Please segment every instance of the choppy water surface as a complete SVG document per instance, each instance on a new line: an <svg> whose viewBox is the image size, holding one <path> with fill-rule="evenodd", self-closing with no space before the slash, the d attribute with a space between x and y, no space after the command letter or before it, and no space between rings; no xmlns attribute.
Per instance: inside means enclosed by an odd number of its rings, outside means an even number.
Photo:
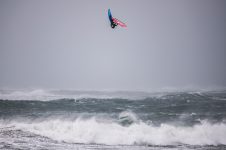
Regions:
<svg viewBox="0 0 226 150"><path fill-rule="evenodd" d="M123 149L142 149L222 149L226 149L226 91L208 92L169 92L161 93L129 92L99 92L77 91L46 91L40 90L26 91L0 90L0 149Z"/></svg>

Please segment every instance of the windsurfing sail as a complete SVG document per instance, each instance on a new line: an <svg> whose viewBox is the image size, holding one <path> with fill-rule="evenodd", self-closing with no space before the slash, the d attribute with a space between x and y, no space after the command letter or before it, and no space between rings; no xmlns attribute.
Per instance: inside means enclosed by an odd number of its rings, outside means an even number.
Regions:
<svg viewBox="0 0 226 150"><path fill-rule="evenodd" d="M127 25L121 21L115 18L113 18L113 22L121 26L122 27L127 27Z"/></svg>
<svg viewBox="0 0 226 150"><path fill-rule="evenodd" d="M109 20L112 24L113 21L112 16L110 9L108 9L108 14Z"/></svg>
<svg viewBox="0 0 226 150"><path fill-rule="evenodd" d="M108 17L111 24L111 27L114 28L118 25L125 28L127 27L127 25L121 21L115 18L113 18L111 12L109 8L108 10Z"/></svg>

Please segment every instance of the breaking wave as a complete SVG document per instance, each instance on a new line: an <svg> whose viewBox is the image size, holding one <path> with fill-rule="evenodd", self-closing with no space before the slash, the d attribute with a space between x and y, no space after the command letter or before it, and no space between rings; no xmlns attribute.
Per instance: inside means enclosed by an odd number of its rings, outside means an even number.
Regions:
<svg viewBox="0 0 226 150"><path fill-rule="evenodd" d="M78 118L74 120L70 120L54 119L38 121L27 122L17 121L10 121L0 120L0 127L2 128L11 127L16 130L20 130L33 133L39 135L47 137L58 141L72 143L97 144L112 145L174 145L178 144L201 145L217 145L226 144L226 123L220 123L212 124L206 121L202 121L201 123L190 127L169 125L170 124L161 124L160 126L156 126L139 121L140 122L133 123L127 126L124 126L119 123L108 120L103 121L97 120L94 116L93 118L85 119Z"/></svg>
<svg viewBox="0 0 226 150"><path fill-rule="evenodd" d="M173 92L169 90L170 91L158 91L152 92L132 91L93 91L61 90L47 90L39 89L13 90L4 90L0 89L0 100L17 100L38 101L47 101L63 99L76 99L74 100L81 99L91 98L98 99L111 99L116 98L134 100L140 100L148 98L167 98L171 95L172 96L174 96L182 94L196 95L203 96L204 93L206 97L208 93L214 94L216 92L197 90L195 93L194 91L186 92L178 90L176 90ZM217 94L222 93L224 93L224 94L221 99L221 100L225 100L225 93L225 89L223 90L216 91ZM219 99L219 97L216 98Z"/></svg>
<svg viewBox="0 0 226 150"><path fill-rule="evenodd" d="M35 90L0 90L0 99L3 100L27 100L46 101L64 99L79 99L88 98L107 99L115 98L132 99L143 99L147 97L150 97L158 95L156 94L145 92L140 92L114 91L85 91L65 90L47 90L37 89Z"/></svg>
<svg viewBox="0 0 226 150"><path fill-rule="evenodd" d="M176 146L184 145L199 146L203 147L213 145L221 148L221 145L226 145L226 91L213 92L174 92L156 93L134 92L83 91L57 90L48 91L42 90L0 90L0 142L6 146L11 143L17 143L17 137L21 137L21 144L27 145L31 143L30 141L39 141L40 138L49 139L40 145L49 143L63 145L65 144L74 145L107 145L120 146L125 145L143 147L155 146ZM32 143L36 146L36 142Z"/></svg>

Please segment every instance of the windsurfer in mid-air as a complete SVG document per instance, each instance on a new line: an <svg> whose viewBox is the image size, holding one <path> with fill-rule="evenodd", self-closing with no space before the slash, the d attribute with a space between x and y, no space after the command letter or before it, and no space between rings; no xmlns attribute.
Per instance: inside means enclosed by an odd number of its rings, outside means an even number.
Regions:
<svg viewBox="0 0 226 150"><path fill-rule="evenodd" d="M115 22L111 21L111 27L114 29L117 25Z"/></svg>
<svg viewBox="0 0 226 150"><path fill-rule="evenodd" d="M108 10L108 14L109 20L111 24L111 27L114 29L117 25L121 25L120 26L125 28L126 27L127 27L125 23L122 22L115 18L113 18L111 12L109 8Z"/></svg>

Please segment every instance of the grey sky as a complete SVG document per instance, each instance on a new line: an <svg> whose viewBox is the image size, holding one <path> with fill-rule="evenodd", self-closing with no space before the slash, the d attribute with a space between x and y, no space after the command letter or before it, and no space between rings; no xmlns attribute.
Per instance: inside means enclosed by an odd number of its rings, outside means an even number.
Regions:
<svg viewBox="0 0 226 150"><path fill-rule="evenodd" d="M19 88L63 88L102 90L105 89L128 90L148 90L169 87L184 87L188 86L209 87L226 86L226 0L220 0L105 0L16 0L0 0L0 88ZM107 14L108 7L112 9L113 16L128 24L128 29L118 28L112 30L109 25Z"/></svg>

